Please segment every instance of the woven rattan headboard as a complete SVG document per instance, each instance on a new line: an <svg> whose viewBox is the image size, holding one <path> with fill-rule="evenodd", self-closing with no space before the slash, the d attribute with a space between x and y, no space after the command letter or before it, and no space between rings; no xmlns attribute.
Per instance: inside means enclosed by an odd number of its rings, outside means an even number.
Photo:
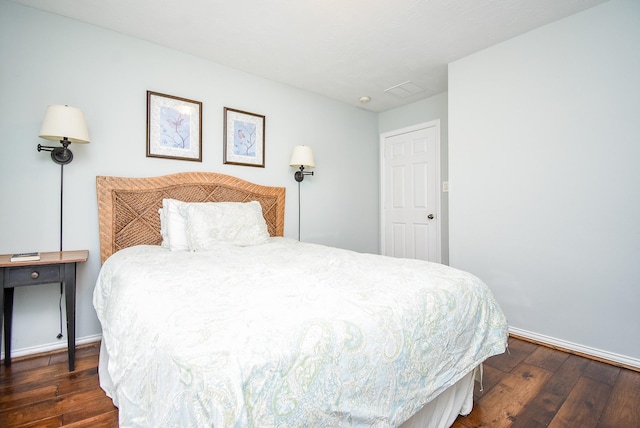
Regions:
<svg viewBox="0 0 640 428"><path fill-rule="evenodd" d="M99 223L101 264L116 251L135 245L159 245L162 241L158 211L164 198L178 199L187 202L245 202L254 200L261 203L264 216L271 236L283 236L284 226L285 188L261 186L231 176L208 172L187 172L164 176L147 178L129 178L100 176L96 177Z"/></svg>

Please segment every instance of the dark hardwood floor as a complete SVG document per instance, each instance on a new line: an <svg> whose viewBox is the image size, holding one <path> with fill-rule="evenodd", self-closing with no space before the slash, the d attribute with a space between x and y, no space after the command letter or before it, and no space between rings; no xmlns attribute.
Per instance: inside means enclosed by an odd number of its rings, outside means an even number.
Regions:
<svg viewBox="0 0 640 428"><path fill-rule="evenodd" d="M12 360L12 365L8 368L2 365L0 371L0 428L19 427L117 427L118 412L111 401L99 387L97 369L99 350L99 344L80 346L76 350L75 371L69 373L66 349L60 352L28 358Z"/></svg>
<svg viewBox="0 0 640 428"><path fill-rule="evenodd" d="M484 363L483 392L479 391L478 383L474 393L474 407L471 415L457 417L454 428L494 427L534 428L538 427L613 428L640 428L640 373L535 344L511 337L509 341L509 352L489 359Z"/></svg>
<svg viewBox="0 0 640 428"><path fill-rule="evenodd" d="M516 339L509 338L509 353L491 358L484 364L483 392L476 383L474 411L468 416L457 418L454 428L491 427L573 427L582 428L595 427L640 428L640 373L610 365ZM97 369L99 344L78 347L76 354L76 370L68 373L66 351L16 360L10 368L2 367L0 371L0 427L117 427L117 410L99 387Z"/></svg>

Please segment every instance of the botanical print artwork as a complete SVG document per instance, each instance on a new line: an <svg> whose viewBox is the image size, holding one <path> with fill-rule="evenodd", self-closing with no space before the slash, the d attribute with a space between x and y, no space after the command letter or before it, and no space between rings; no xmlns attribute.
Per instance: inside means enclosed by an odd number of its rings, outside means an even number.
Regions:
<svg viewBox="0 0 640 428"><path fill-rule="evenodd" d="M179 97L147 91L147 157L155 157L195 161L202 162L202 102Z"/></svg>
<svg viewBox="0 0 640 428"><path fill-rule="evenodd" d="M260 167L264 168L265 162L265 116L240 110L224 107L223 153L223 163L228 164Z"/></svg>
<svg viewBox="0 0 640 428"><path fill-rule="evenodd" d="M256 124L246 122L238 120L234 120L234 144L233 153L236 155L254 157L256 156Z"/></svg>
<svg viewBox="0 0 640 428"><path fill-rule="evenodd" d="M161 107L161 120L162 132L160 144L165 147L168 147L184 149L190 149L190 115L181 113L180 111L170 107Z"/></svg>

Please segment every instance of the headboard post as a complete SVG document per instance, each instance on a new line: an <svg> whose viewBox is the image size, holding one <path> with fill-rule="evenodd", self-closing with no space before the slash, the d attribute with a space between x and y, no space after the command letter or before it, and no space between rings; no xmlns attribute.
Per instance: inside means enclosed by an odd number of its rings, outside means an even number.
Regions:
<svg viewBox="0 0 640 428"><path fill-rule="evenodd" d="M99 221L101 264L116 251L135 245L160 245L161 239L158 209L162 207L162 199L168 198L181 200L187 202L247 202L255 200L261 203L263 213L271 236L283 236L284 228L285 188L258 185L232 176L210 172L184 172L169 175L147 178L133 178L102 176L96 176L96 183Z"/></svg>

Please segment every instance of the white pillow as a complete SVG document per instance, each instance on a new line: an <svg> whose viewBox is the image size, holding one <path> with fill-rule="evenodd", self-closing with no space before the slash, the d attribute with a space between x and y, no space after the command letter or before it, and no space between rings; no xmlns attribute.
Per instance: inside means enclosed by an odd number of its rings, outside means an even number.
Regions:
<svg viewBox="0 0 640 428"><path fill-rule="evenodd" d="M188 203L172 199L163 199L163 206L162 210L164 215L164 225L166 233L166 239L164 234L163 237L163 246L167 246L172 251L185 251L189 250L189 246L186 233L186 221L181 210L182 207L189 205Z"/></svg>
<svg viewBox="0 0 640 428"><path fill-rule="evenodd" d="M186 214L186 233L190 251L205 251L213 249L220 244L228 244L240 246L251 246L266 243L269 239L268 229L262 213L262 209L260 203L255 201L245 203L231 202L188 204L183 210L183 214Z"/></svg>
<svg viewBox="0 0 640 428"><path fill-rule="evenodd" d="M164 214L164 210L161 208L157 210L160 218L160 232L162 237L162 241L161 246L165 248L169 248L169 243L168 236L166 228L166 222Z"/></svg>

